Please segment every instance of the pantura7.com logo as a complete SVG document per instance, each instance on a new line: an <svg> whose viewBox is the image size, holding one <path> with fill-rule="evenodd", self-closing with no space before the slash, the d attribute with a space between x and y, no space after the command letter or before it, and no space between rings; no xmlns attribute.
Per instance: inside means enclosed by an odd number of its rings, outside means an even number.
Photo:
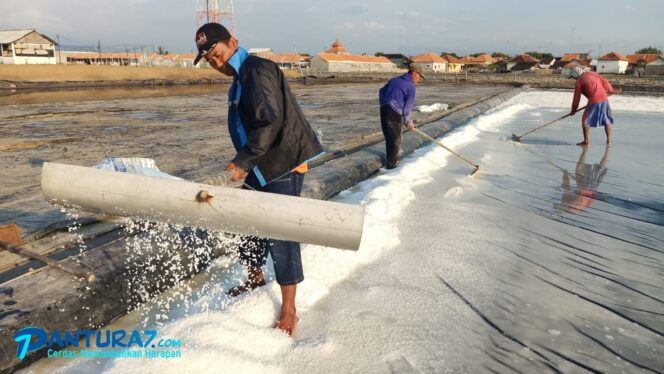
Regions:
<svg viewBox="0 0 664 374"><path fill-rule="evenodd" d="M14 339L18 344L17 349L17 356L20 360L24 359L27 353L47 347L47 358L53 358L144 358L181 358L180 339L157 339L157 330L80 330L60 332L54 329L50 334L42 328L30 326L16 332Z"/></svg>

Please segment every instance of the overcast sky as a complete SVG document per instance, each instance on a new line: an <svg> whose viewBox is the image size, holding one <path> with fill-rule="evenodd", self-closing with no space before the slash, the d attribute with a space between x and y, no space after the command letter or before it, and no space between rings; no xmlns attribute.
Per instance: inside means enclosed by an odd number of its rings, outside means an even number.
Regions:
<svg viewBox="0 0 664 374"><path fill-rule="evenodd" d="M337 0L329 1L307 0L235 0L236 31L241 44L246 47L270 47L278 52L299 51L313 54L326 48L338 37L352 53L401 52L402 39L406 55L427 52L453 51L459 54L500 51L512 54L529 50L547 51L557 55L567 52L590 52L595 56L614 50L627 54L650 44L664 49L664 0L585 0L581 1L491 0ZM100 39L103 50L123 50L125 45L163 45L168 51L183 53L193 52L196 0L0 0L0 29L15 29L32 28L54 39L59 33L61 44L95 46Z"/></svg>

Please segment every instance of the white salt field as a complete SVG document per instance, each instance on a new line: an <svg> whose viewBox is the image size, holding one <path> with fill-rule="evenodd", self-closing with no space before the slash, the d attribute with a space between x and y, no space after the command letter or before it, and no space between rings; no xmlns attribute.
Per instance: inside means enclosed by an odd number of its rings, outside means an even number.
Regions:
<svg viewBox="0 0 664 374"><path fill-rule="evenodd" d="M181 338L183 359L45 359L23 371L36 373L141 372L296 372L664 372L664 286L664 228L664 154L660 142L664 135L664 98L611 96L615 119L613 147L605 148L603 130L592 129L589 149L573 145L581 139L580 114L525 137L520 145L507 139L514 133L519 134L569 112L570 92L532 92L522 94L440 140L482 165L476 177L466 176L473 169L432 144L407 157L398 169L382 172L334 199L367 206L364 239L358 253L308 245L303 246L305 280L298 288L299 327L293 339L271 327L278 315L279 289L270 271L268 285L233 300L224 292L243 275L232 257L219 258L205 272L158 297L110 325L110 329L157 328L160 336Z"/></svg>

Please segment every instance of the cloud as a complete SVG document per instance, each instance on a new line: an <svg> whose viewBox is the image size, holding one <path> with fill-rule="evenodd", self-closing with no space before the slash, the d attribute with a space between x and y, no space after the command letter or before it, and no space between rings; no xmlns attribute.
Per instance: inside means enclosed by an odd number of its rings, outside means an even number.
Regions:
<svg viewBox="0 0 664 374"><path fill-rule="evenodd" d="M376 32L386 30L389 28L386 24L373 20L365 20L357 22L347 20L343 22L340 26L340 30L344 32L348 32L354 34L361 35L368 32Z"/></svg>

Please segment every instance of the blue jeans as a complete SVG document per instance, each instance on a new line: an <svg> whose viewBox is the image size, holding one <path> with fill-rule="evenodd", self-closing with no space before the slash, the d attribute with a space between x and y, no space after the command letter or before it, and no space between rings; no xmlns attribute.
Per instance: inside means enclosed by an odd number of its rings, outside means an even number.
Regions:
<svg viewBox="0 0 664 374"><path fill-rule="evenodd" d="M299 283L304 280L301 256L300 244L296 242L262 238L250 236L245 239L239 248L239 258L242 265L260 268L266 263L268 251L272 257L277 283L281 285L291 285ZM252 171L245 180L246 184L257 191L294 196L299 196L303 185L304 174L292 172L261 187L254 173ZM242 189L250 189L245 185Z"/></svg>

